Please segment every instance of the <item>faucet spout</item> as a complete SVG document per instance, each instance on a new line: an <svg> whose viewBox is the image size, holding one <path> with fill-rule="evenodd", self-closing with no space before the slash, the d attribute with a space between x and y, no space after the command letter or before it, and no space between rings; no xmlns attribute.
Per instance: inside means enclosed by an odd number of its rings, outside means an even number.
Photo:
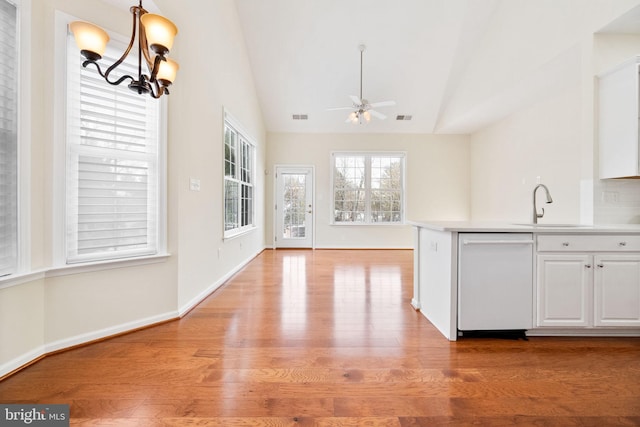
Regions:
<svg viewBox="0 0 640 427"><path fill-rule="evenodd" d="M542 218L544 215L544 208L541 209L543 213L538 213L537 208L536 198L536 194L537 190L541 187L543 188L546 194L546 203L548 204L553 202L552 198L548 189L545 184L538 184L533 191L533 224L537 224L539 218Z"/></svg>

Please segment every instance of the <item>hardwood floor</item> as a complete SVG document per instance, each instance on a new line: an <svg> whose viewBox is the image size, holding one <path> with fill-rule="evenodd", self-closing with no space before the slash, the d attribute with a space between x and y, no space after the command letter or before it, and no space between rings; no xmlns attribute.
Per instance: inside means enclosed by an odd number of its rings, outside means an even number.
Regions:
<svg viewBox="0 0 640 427"><path fill-rule="evenodd" d="M607 426L640 425L640 338L532 338L528 341L470 337L451 344L411 307L413 265L411 251L268 250L263 253L183 319L51 356L0 382L0 403L70 403L72 425L151 426L461 426L472 425Z"/></svg>

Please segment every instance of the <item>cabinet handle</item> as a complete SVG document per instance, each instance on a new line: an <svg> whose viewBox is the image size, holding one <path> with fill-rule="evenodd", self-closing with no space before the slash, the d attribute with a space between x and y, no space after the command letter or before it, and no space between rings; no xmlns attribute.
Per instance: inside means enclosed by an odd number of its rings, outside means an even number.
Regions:
<svg viewBox="0 0 640 427"><path fill-rule="evenodd" d="M590 268L593 266L590 264L586 264L585 266L586 268Z"/></svg>
<svg viewBox="0 0 640 427"><path fill-rule="evenodd" d="M564 242L563 241L562 246L567 247L569 246L569 242Z"/></svg>
<svg viewBox="0 0 640 427"><path fill-rule="evenodd" d="M619 246L623 247L626 246L627 243L624 241L620 242L619 241Z"/></svg>
<svg viewBox="0 0 640 427"><path fill-rule="evenodd" d="M597 264L598 269L599 268L603 268L605 266L602 264Z"/></svg>

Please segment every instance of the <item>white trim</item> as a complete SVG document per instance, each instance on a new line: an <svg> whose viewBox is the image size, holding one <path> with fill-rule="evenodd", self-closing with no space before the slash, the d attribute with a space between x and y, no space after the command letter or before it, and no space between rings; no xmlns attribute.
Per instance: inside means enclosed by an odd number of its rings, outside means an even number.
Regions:
<svg viewBox="0 0 640 427"><path fill-rule="evenodd" d="M245 130L238 120L223 106L222 136L221 140L222 162L222 178L221 182L222 188L222 233L224 241L246 234L258 228L256 223L257 205L256 201L257 189L257 146L255 138ZM226 133L227 123L235 132L237 137L236 148L241 148L241 139L250 145L252 149L251 167L250 174L251 172L252 203L251 224L234 228L226 231L226 183L227 179L226 174ZM236 153L236 170L240 170L242 155ZM238 225L241 221L241 204L239 199L238 204ZM242 181L235 179L240 184L238 197L241 197L241 191Z"/></svg>
<svg viewBox="0 0 640 427"><path fill-rule="evenodd" d="M181 318L195 307L202 302L227 281L261 253L265 250L261 249L250 256L216 281L191 300L178 309L178 313Z"/></svg>
<svg viewBox="0 0 640 427"><path fill-rule="evenodd" d="M59 340L39 346L1 365L0 366L0 377L8 374L15 370L23 367L50 353L79 345L106 338L156 324L178 318L178 313L174 311L170 311L165 313L124 323L114 326L90 332Z"/></svg>
<svg viewBox="0 0 640 427"><path fill-rule="evenodd" d="M72 264L53 267L47 270L45 274L46 278L86 273L119 268L124 268L164 262L172 255L167 253L131 258L114 259L77 264Z"/></svg>
<svg viewBox="0 0 640 427"><path fill-rule="evenodd" d="M317 211L318 213L316 202L316 172L315 165L309 164L275 164L273 167L273 189L272 206L271 208L273 213L272 244L269 248L277 249L278 246L276 238L278 233L277 220L278 222L278 212L276 208L278 201L278 173L279 169L286 169L290 171L300 168L301 172L305 172L309 169L311 170L312 178L311 196L313 209L312 222L312 228L311 245L310 249L316 249L316 225ZM286 247L280 247L284 249Z"/></svg>
<svg viewBox="0 0 640 427"><path fill-rule="evenodd" d="M67 258L66 235L66 204L67 196L66 191L67 163L67 110L66 106L67 94L67 51L68 23L79 19L60 10L55 10L54 47L55 54L54 69L54 80L58 82L54 87L54 121L53 178L51 182L52 187L44 189L53 195L51 224L53 248L52 253L52 264L57 268L63 269L67 265L81 265L91 266L105 262L120 262L121 258L84 262L81 257L71 260ZM136 260L144 258L152 258L156 256L163 256L167 249L167 190L168 186L167 157L168 123L168 113L167 96L155 101L160 103L158 114L158 141L156 157L157 163L156 171L157 177L157 199L156 246L154 251L161 255L141 256L135 253L127 259ZM111 38L126 45L130 39L115 32L105 29L109 34ZM120 256L126 256L123 252Z"/></svg>
<svg viewBox="0 0 640 427"><path fill-rule="evenodd" d="M203 301L262 252L265 248L257 251L223 276L193 299L176 311L172 311L81 334L42 345L1 365L0 366L0 377L8 374L15 370L35 361L39 358L53 352L65 349L136 330L148 326L171 320L178 320ZM23 275L21 282L19 278L13 277L10 281L17 281L8 286L43 278L54 277L61 275L78 273L103 269L105 264L109 264L109 268L117 268L125 266L139 265L152 262L160 262L170 255L165 255L150 257L145 260L125 260L117 262L97 263L90 270L90 266L76 266L37 272ZM6 286L0 286L1 289Z"/></svg>
<svg viewBox="0 0 640 427"><path fill-rule="evenodd" d="M179 318L177 311L170 311L164 313L132 321L90 332L59 340L45 344L44 349L46 354L98 340L115 336L124 333L170 320Z"/></svg>
<svg viewBox="0 0 640 427"><path fill-rule="evenodd" d="M58 266L29 272L20 273L0 278L0 290L46 278L56 277L114 269L119 268L125 268L158 263L167 261L171 254L166 253L148 256L132 258L107 260L89 263Z"/></svg>
<svg viewBox="0 0 640 427"><path fill-rule="evenodd" d="M0 280L0 290L19 285L26 283L28 283L45 278L46 270L39 270L35 271L15 274L1 277Z"/></svg>
<svg viewBox="0 0 640 427"><path fill-rule="evenodd" d="M10 373L31 363L32 363L45 354L45 347L41 345L32 350L4 363L5 364L0 365L0 378Z"/></svg>
<svg viewBox="0 0 640 427"><path fill-rule="evenodd" d="M407 203L406 179L407 173L407 152L402 150L398 151L348 151L334 150L330 152L330 182L329 225L344 226L403 226L407 225L406 219ZM370 208L371 178L371 158L378 156L397 156L402 158L402 166L401 189L402 193L401 210L401 219L397 222L370 222L371 213ZM365 157L365 183L366 197L365 216L366 222L336 222L334 209L335 207L335 189L334 185L335 179L335 155L356 156L361 156Z"/></svg>
<svg viewBox="0 0 640 427"><path fill-rule="evenodd" d="M18 256L17 273L27 272L31 265L31 123L31 0L13 0L18 7L18 41L19 51L18 78L18 205Z"/></svg>

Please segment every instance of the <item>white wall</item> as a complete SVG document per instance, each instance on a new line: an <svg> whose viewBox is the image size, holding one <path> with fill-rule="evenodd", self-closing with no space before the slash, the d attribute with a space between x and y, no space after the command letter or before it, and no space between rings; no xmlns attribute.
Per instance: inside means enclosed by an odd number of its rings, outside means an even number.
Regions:
<svg viewBox="0 0 640 427"><path fill-rule="evenodd" d="M41 70L47 70L59 53L54 50L54 17L57 10L126 35L130 34L131 16L127 9L119 10L100 0L33 0L31 40L32 68L30 113L31 117L30 199L31 203L30 235L31 263L29 271L40 270L22 281L0 281L0 377L46 352L179 316L218 286L231 274L264 248L264 182L260 174L256 186L256 230L230 241L223 241L222 203L223 105L241 122L257 143L257 170L264 171L265 147L264 125L254 90L251 71L233 0L191 0L189 9L169 0L155 0L164 15L175 21L180 30L171 56L180 63L181 68L169 99L168 126L168 258L141 265L111 265L91 271L53 269L53 231L60 226L53 221L54 144L62 143L54 140L54 85L61 84L41 77ZM189 177L200 178L202 192L189 191Z"/></svg>
<svg viewBox="0 0 640 427"><path fill-rule="evenodd" d="M594 217L596 223L640 223L640 179L609 179L607 180L595 180L594 191ZM597 75L610 69L636 55L640 55L640 36L636 35L606 34L595 34L593 47L594 55L593 72ZM597 142L597 131L596 136L596 143L594 147L596 161L594 163L595 176L597 177L599 166L597 160L597 153L599 149Z"/></svg>
<svg viewBox="0 0 640 427"><path fill-rule="evenodd" d="M469 150L468 137L463 135L357 134L293 134L269 133L268 138L268 148L266 168L269 174L267 179L266 242L273 242L273 209L274 165L315 165L316 210L316 247L324 248L407 248L413 245L411 226L338 226L330 224L331 176L331 164L330 153L334 151L401 151L406 153L406 191L407 209L406 218L410 220L469 219Z"/></svg>
<svg viewBox="0 0 640 427"><path fill-rule="evenodd" d="M537 178L548 187L554 200L553 204L545 205L539 189L538 201L545 210L545 217L539 222L577 222L580 217L580 165L579 161L580 143L580 97L579 88L576 84L557 94L471 136L472 216L473 220L500 220L520 222L532 222L532 192L537 184Z"/></svg>
<svg viewBox="0 0 640 427"><path fill-rule="evenodd" d="M170 206L171 252L178 255L178 306L182 307L196 301L203 292L207 292L218 286L228 273L264 249L264 194L265 130L256 96L250 66L234 0L217 1L191 0L187 9L179 2L167 0L155 0L163 13L174 21L180 30L176 43L175 58L182 64L171 97L169 126L170 130L169 163L171 177ZM256 217L257 229L245 235L223 241L223 107L227 109L256 143ZM190 177L201 180L201 191L195 192L189 189Z"/></svg>
<svg viewBox="0 0 640 427"><path fill-rule="evenodd" d="M544 206L546 212L542 222L623 223L640 223L640 180L598 180L598 168L596 74L640 52L640 45L638 36L604 35L593 33L625 11L626 3L620 2L614 8L613 3L593 9L591 15L583 17L583 35L579 43L565 51L563 55L579 55L566 75L570 77L562 87L496 123L471 135L471 192L472 218L478 220L532 221L532 192L538 176L550 189L554 200L553 204ZM601 194L605 191L617 193L617 202L605 202Z"/></svg>

